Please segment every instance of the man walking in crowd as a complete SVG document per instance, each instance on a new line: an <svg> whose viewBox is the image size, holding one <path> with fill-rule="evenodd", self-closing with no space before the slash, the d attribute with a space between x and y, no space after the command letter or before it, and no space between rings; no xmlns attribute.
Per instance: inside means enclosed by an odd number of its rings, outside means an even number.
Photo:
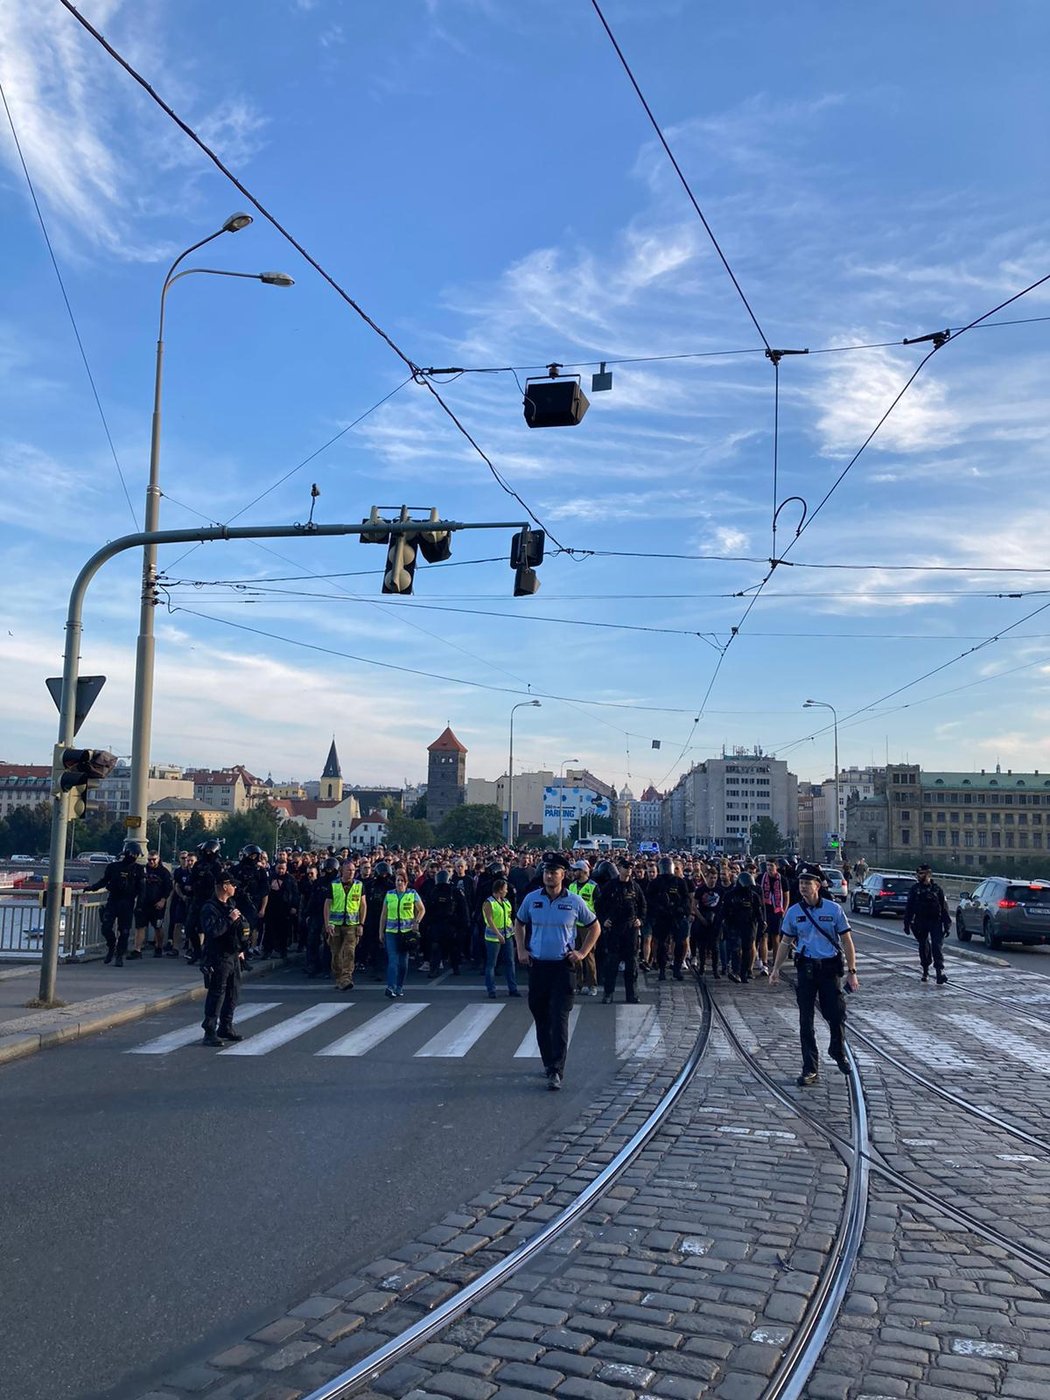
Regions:
<svg viewBox="0 0 1050 1400"><path fill-rule="evenodd" d="M846 989L851 992L858 990L856 955L850 928L844 911L835 899L821 897L820 872L809 869L799 873L799 901L788 909L782 922L780 942L769 985L776 985L790 946L794 946L802 1067L797 1083L801 1087L811 1086L818 1080L819 1059L814 1028L814 1012L817 1004L830 1029L829 1054L844 1074L849 1073L844 1034L846 1011L841 987L844 974Z"/></svg>
<svg viewBox="0 0 1050 1400"><path fill-rule="evenodd" d="M409 955L418 940L419 925L426 912L422 899L414 889L409 888L406 871L399 868L394 875L394 888L385 894L383 910L383 921L387 958L387 983L384 995L391 999L403 999L403 990L408 970Z"/></svg>
<svg viewBox="0 0 1050 1400"><path fill-rule="evenodd" d="M147 857L147 862L143 872L143 880L135 911L135 941L134 950L128 954L129 959L142 957L147 925L153 929L153 958L160 958L163 954L163 923L169 897L173 888L172 874L160 861L158 852L150 851Z"/></svg>
<svg viewBox="0 0 1050 1400"><path fill-rule="evenodd" d="M367 912L367 900L362 882L356 878L354 862L348 858L343 864L338 878L332 880L323 904L322 922L331 953L332 976L337 990L345 991L354 989L355 956Z"/></svg>
<svg viewBox="0 0 1050 1400"><path fill-rule="evenodd" d="M613 1002L619 968L623 966L626 1004L638 1004L636 988L641 931L647 914L647 901L640 885L632 877L631 863L628 857L620 856L615 869L605 860L595 870L599 878L595 909L603 930L602 939L604 950L603 975L604 1005Z"/></svg>
<svg viewBox="0 0 1050 1400"><path fill-rule="evenodd" d="M675 872L674 862L667 856L659 861L659 875L650 882L646 896L652 925L660 981L665 981L669 949L673 949L673 975L676 980L683 980L683 967L693 908L691 892L685 879Z"/></svg>
<svg viewBox="0 0 1050 1400"><path fill-rule="evenodd" d="M548 854L543 861L543 889L528 893L519 906L514 927L519 961L530 968L528 1004L534 1020L539 1049L550 1091L562 1088L568 1039L568 1025L574 990L574 967L593 950L600 932L600 922L583 901L563 887L569 862L560 854ZM580 948L576 946L577 923L583 926L584 938Z"/></svg>
<svg viewBox="0 0 1050 1400"><path fill-rule="evenodd" d="M909 891L903 922L905 934L912 934L917 941L923 983L927 982L931 961L935 971L937 985L945 985L948 980L944 967L943 942L951 927L951 919L943 888L932 879L931 866L921 863L916 870L917 882Z"/></svg>

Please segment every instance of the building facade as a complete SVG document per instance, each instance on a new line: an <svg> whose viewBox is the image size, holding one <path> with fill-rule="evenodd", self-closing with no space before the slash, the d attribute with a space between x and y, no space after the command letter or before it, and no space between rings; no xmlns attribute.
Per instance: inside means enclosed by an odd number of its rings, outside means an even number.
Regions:
<svg viewBox="0 0 1050 1400"><path fill-rule="evenodd" d="M798 841L798 780L784 762L762 752L737 749L731 754L707 760L683 775L662 805L661 840L673 846L731 853L750 852L752 825L765 816L776 823L788 849L794 849Z"/></svg>
<svg viewBox="0 0 1050 1400"><path fill-rule="evenodd" d="M465 803L467 786L466 771L467 749L457 738L449 726L428 748L427 819L435 828L457 807Z"/></svg>

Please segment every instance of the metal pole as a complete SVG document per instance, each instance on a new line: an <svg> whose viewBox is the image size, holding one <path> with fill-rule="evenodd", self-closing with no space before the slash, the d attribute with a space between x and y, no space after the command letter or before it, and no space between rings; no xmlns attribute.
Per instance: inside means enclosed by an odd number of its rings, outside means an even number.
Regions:
<svg viewBox="0 0 1050 1400"><path fill-rule="evenodd" d="M836 834L839 842L839 852L840 866L844 857L844 843L841 816L839 755L838 744L838 729L837 712L834 706L829 706L833 712L834 735L834 751L835 773Z"/></svg>
<svg viewBox="0 0 1050 1400"><path fill-rule="evenodd" d="M507 843L512 846L514 838L513 821L513 750L514 714L518 706L511 707L510 720L507 797Z"/></svg>
<svg viewBox="0 0 1050 1400"><path fill-rule="evenodd" d="M60 761L62 750L72 746L74 738L75 712L84 598L89 584L103 563L121 553L137 547L243 539L331 537L361 534L369 529L368 524L307 524L243 527L218 526L206 528L134 533L109 542L88 559L73 582L67 615L62 694L55 763ZM52 821L39 999L46 1004L54 1001L61 926L61 907L64 884L66 836L69 824L69 794L52 795ZM518 530L528 527L521 522L468 522L440 521L427 523L436 531L493 528ZM419 522L384 524L387 533L413 533L419 531Z"/></svg>

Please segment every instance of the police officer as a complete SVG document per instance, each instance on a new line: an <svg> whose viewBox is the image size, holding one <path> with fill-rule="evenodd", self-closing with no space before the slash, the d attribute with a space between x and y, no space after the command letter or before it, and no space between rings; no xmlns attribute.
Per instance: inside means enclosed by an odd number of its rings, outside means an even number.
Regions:
<svg viewBox="0 0 1050 1400"><path fill-rule="evenodd" d="M452 883L448 868L439 868L436 873L433 884L425 887L422 893L427 911L425 925L429 949L429 979L437 977L445 960L451 966L453 975L459 976L461 951L469 929L467 905L462 892Z"/></svg>
<svg viewBox="0 0 1050 1400"><path fill-rule="evenodd" d="M182 850L179 854L179 865L173 872L173 892L169 907L169 920L168 941L164 952L169 956L178 956L180 944L183 942L184 930L191 893L193 864L196 858L194 853Z"/></svg>
<svg viewBox="0 0 1050 1400"><path fill-rule="evenodd" d="M192 965L199 961L202 949L202 938L200 919L203 906L214 896L217 876L222 873L221 842L215 838L208 838L197 846L197 859L191 871L190 895L184 928L184 941L186 948L186 961Z"/></svg>
<svg viewBox="0 0 1050 1400"><path fill-rule="evenodd" d="M237 885L238 905L249 927L249 941L248 958L260 942L268 895L268 876L261 847L255 844L248 844L242 848L238 862L232 870Z"/></svg>
<svg viewBox="0 0 1050 1400"><path fill-rule="evenodd" d="M568 1039L568 1026L574 990L574 969L594 948L602 926L580 897L563 888L569 862L560 853L545 854L542 873L543 889L528 893L518 908L514 928L519 961L530 968L528 1002L535 1024L538 1045L550 1090L557 1091L562 1087ZM576 945L577 924L584 926L584 939L579 949Z"/></svg>
<svg viewBox="0 0 1050 1400"><path fill-rule="evenodd" d="M358 951L358 961L361 966L372 966L374 981L382 980L384 937L382 923L387 893L394 888L394 879L391 866L387 860L381 859L376 861L370 877L366 877L363 881L367 910L363 928L363 934Z"/></svg>
<svg viewBox="0 0 1050 1400"><path fill-rule="evenodd" d="M802 1072L796 1081L801 1088L817 1082L819 1061L814 1028L814 1013L817 1003L830 1031L829 1054L843 1073L849 1073L844 1036L846 1013L842 989L843 973L847 990L853 993L859 986L854 945L845 912L835 899L821 897L821 875L810 868L799 872L799 901L788 909L782 921L781 940L769 980L771 987L776 984L790 947L794 948L796 972L796 996L799 1012Z"/></svg>
<svg viewBox="0 0 1050 1400"><path fill-rule="evenodd" d="M623 965L626 1003L637 1004L636 983L641 930L647 915L647 901L640 885L632 877L631 861L625 856L620 856L615 869L608 861L600 862L595 871L598 887L595 909L603 929L602 939L604 947L603 973L604 1005L613 1002L619 967Z"/></svg>
<svg viewBox="0 0 1050 1400"><path fill-rule="evenodd" d="M903 922L905 935L911 933L917 940L923 982L927 982L931 960L935 969L937 985L945 985L948 979L944 969L943 942L951 927L951 918L942 886L932 880L931 866L921 863L916 870L917 882L909 891Z"/></svg>
<svg viewBox="0 0 1050 1400"><path fill-rule="evenodd" d="M108 949L103 963L122 967L134 916L134 912L143 887L143 867L137 863L138 843L131 841L125 841L120 860L109 863L99 880L86 887L86 891L93 892L104 888L107 892L107 900L100 913L100 927ZM114 936L114 923L117 927L118 935Z"/></svg>
<svg viewBox="0 0 1050 1400"><path fill-rule="evenodd" d="M238 1002L241 971L249 936L248 924L234 901L235 881L232 872L218 871L213 893L200 910L200 928L203 940L201 964L207 988L203 1020L203 1045L220 1048L227 1042L239 1042L244 1038L233 1029L233 1017Z"/></svg>
<svg viewBox="0 0 1050 1400"><path fill-rule="evenodd" d="M353 990L356 952L366 915L368 903L362 882L357 879L354 862L349 859L344 862L338 876L333 878L332 872L328 872L330 882L324 903L322 920L331 956L332 976L338 991Z"/></svg>
<svg viewBox="0 0 1050 1400"><path fill-rule="evenodd" d="M569 886L570 892L579 896L593 914L595 910L595 901L598 885L591 877L591 868L586 860L581 859L573 863L571 867L574 877ZM599 944L576 968L576 990L579 995L597 996L597 959L601 941L599 936ZM581 946L586 934L583 928L577 927L577 947Z"/></svg>
<svg viewBox="0 0 1050 1400"><path fill-rule="evenodd" d="M673 947L673 975L676 980L683 980L683 967L693 911L692 895L686 880L676 872L673 859L664 856L659 863L659 874L649 885L646 896L656 945L660 981L665 981L669 947Z"/></svg>

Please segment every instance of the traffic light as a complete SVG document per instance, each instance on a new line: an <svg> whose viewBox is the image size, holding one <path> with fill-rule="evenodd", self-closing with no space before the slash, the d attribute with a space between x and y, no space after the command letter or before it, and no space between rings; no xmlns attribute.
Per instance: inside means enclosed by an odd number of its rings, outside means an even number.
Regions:
<svg viewBox="0 0 1050 1400"><path fill-rule="evenodd" d="M540 582L534 570L543 562L545 543L545 531L525 529L513 535L510 556L510 566L515 570L514 597L535 594L539 590Z"/></svg>
<svg viewBox="0 0 1050 1400"><path fill-rule="evenodd" d="M75 819L83 816L86 809L87 788L89 783L98 781L108 776L118 762L117 756L105 750L67 749L57 746L55 752L55 760L53 768L53 791L56 798L70 793L70 817Z"/></svg>
<svg viewBox="0 0 1050 1400"><path fill-rule="evenodd" d="M451 532L446 530L438 532L421 532L416 538L419 550L426 562L431 563L443 562L451 557ZM431 508L431 520L436 521L438 517L438 512L436 508Z"/></svg>
<svg viewBox="0 0 1050 1400"><path fill-rule="evenodd" d="M532 378L526 380L524 394L523 411L527 425L531 428L579 425L589 406L589 402L581 387L579 376L568 376L559 378L560 366L553 363L549 368L550 377L546 379Z"/></svg>
<svg viewBox="0 0 1050 1400"><path fill-rule="evenodd" d="M407 595L412 593L413 581L417 560L417 547L418 535L402 533L391 534L387 557L387 564L382 583L382 593L387 594Z"/></svg>

